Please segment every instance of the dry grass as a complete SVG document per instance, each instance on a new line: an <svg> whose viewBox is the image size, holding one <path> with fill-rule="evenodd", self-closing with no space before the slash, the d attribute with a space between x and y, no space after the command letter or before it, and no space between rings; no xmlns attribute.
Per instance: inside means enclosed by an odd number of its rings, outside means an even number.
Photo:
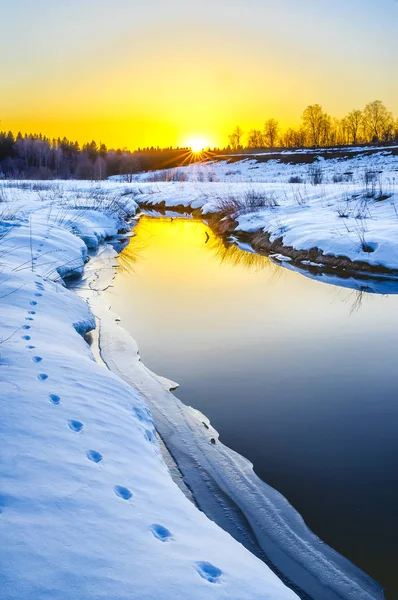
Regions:
<svg viewBox="0 0 398 600"><path fill-rule="evenodd" d="M231 194L227 196L220 196L215 199L213 203L215 208L214 212L218 213L221 217L230 217L235 218L242 214L246 214L256 212L265 209L274 209L278 207L279 203L273 194L269 194L253 188L246 191L243 195L237 197Z"/></svg>
<svg viewBox="0 0 398 600"><path fill-rule="evenodd" d="M187 181L188 177L187 172L181 169L175 168L177 169L166 169L152 173L147 175L145 180L148 182L172 182L170 181L179 182L183 182Z"/></svg>

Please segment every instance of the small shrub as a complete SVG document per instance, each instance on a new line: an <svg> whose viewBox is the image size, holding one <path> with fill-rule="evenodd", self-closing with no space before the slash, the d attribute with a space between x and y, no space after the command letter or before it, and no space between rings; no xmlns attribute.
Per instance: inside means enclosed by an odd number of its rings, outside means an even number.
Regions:
<svg viewBox="0 0 398 600"><path fill-rule="evenodd" d="M209 183L210 182L217 182L218 180L214 172L209 172L207 178Z"/></svg>
<svg viewBox="0 0 398 600"><path fill-rule="evenodd" d="M264 193L259 190L252 189L245 192L245 194L242 203L245 212L250 212L259 208L275 208L279 206L279 204L274 195L268 195Z"/></svg>
<svg viewBox="0 0 398 600"><path fill-rule="evenodd" d="M172 171L171 177L171 181L175 181L184 182L188 179L188 176L186 172L180 169L176 169Z"/></svg>
<svg viewBox="0 0 398 600"><path fill-rule="evenodd" d="M356 219L356 228L355 230L361 246L362 250L367 253L373 253L375 249L374 244L368 243L366 239L366 222L362 219Z"/></svg>
<svg viewBox="0 0 398 600"><path fill-rule="evenodd" d="M294 184L299 184L303 183L303 181L301 177L299 176L291 176L288 181L289 183Z"/></svg>
<svg viewBox="0 0 398 600"><path fill-rule="evenodd" d="M310 166L309 171L309 175L310 181L312 185L320 185L323 181L323 171L320 165L318 164L314 164Z"/></svg>
<svg viewBox="0 0 398 600"><path fill-rule="evenodd" d="M35 191L42 202L54 202L58 198L62 197L63 191L63 187L58 183L49 183L41 182L39 183L34 183L32 186L32 191Z"/></svg>
<svg viewBox="0 0 398 600"><path fill-rule="evenodd" d="M332 179L333 183L342 183L344 181L344 177L343 174L339 173L334 173Z"/></svg>
<svg viewBox="0 0 398 600"><path fill-rule="evenodd" d="M365 190L364 194L367 199L373 198L376 201L382 201L387 199L391 197L391 193L385 192L383 186L382 172L371 169L365 169L363 178L365 186Z"/></svg>
<svg viewBox="0 0 398 600"><path fill-rule="evenodd" d="M307 202L307 198L302 195L302 193L301 189L293 188L292 193L293 191L293 197L296 203L300 206L306 206Z"/></svg>
<svg viewBox="0 0 398 600"><path fill-rule="evenodd" d="M239 213L240 204L238 200L232 196L226 197L217 197L213 202L215 210L221 217L236 217Z"/></svg>
<svg viewBox="0 0 398 600"><path fill-rule="evenodd" d="M123 173L122 180L126 183L131 183L137 179L136 175L135 175L131 173L125 173L124 175Z"/></svg>
<svg viewBox="0 0 398 600"><path fill-rule="evenodd" d="M276 231L278 232L279 236L283 236L288 230L289 232L289 226L288 226L279 219L276 219L275 221Z"/></svg>
<svg viewBox="0 0 398 600"><path fill-rule="evenodd" d="M178 181L183 182L188 179L188 175L184 170L180 169L164 169L147 175L146 180L148 182L163 182Z"/></svg>
<svg viewBox="0 0 398 600"><path fill-rule="evenodd" d="M0 187L0 203L6 203L8 200L8 196L6 190L5 191L4 187Z"/></svg>
<svg viewBox="0 0 398 600"><path fill-rule="evenodd" d="M341 203L341 204L337 206L336 211L339 217L342 218L349 218L350 214L350 209L348 201L344 202L346 203Z"/></svg>
<svg viewBox="0 0 398 600"><path fill-rule="evenodd" d="M374 198L376 191L377 184L379 180L379 173L372 169L366 169L363 176L365 187L365 196L368 198Z"/></svg>
<svg viewBox="0 0 398 600"><path fill-rule="evenodd" d="M273 195L268 195L260 190L251 189L244 193L243 197L235 197L231 195L226 197L218 197L214 202L216 212L223 217L229 216L234 218L240 215L258 211L265 208L273 209L279 206L279 203Z"/></svg>
<svg viewBox="0 0 398 600"><path fill-rule="evenodd" d="M337 183L350 182L352 181L353 173L351 172L346 172L344 173L334 173L332 179L333 183Z"/></svg>

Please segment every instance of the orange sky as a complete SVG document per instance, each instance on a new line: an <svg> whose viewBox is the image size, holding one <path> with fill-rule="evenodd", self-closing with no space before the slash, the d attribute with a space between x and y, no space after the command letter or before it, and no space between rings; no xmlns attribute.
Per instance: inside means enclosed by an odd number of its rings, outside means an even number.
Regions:
<svg viewBox="0 0 398 600"><path fill-rule="evenodd" d="M275 117L284 125L297 125L304 106L318 101L328 112L339 116L376 98L382 99L392 111L398 112L398 87L395 58L398 54L398 39L395 34L398 6L393 0L334 0L278 0L195 0L145 0L115 0L111 3L100 0L20 0L0 8L1 29L0 52L7 60L0 63L0 116L1 128L44 133L51 136L65 135L80 142L94 138L110 146L187 145L193 137L203 138L210 145L225 145L229 131L238 123L247 131L250 127L261 127L266 118Z"/></svg>

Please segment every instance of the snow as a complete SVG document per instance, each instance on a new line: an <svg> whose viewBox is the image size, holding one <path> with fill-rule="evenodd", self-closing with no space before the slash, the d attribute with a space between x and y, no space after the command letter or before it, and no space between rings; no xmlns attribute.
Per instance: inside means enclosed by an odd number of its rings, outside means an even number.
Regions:
<svg viewBox="0 0 398 600"><path fill-rule="evenodd" d="M316 247L328 255L345 257L353 261L360 261L376 267L398 270L398 157L387 148L369 153L372 148L364 148L362 152L351 157L325 159L321 153L314 164L298 164L282 163L276 159L259 163L253 158L244 158L240 161L230 164L226 161L197 163L171 171L170 177L177 173L181 181L159 181L161 172L138 175L136 183L130 184L137 202L146 204L149 208L163 202L168 209L178 206L190 209L200 209L203 214L215 213L220 200L233 199L243 204L244 208L238 216L237 232L252 233L258 231L269 232L271 242L282 237L284 246L290 246L297 250L309 250ZM264 198L266 206L249 211L245 204L246 198L253 194ZM314 165L322 171L322 183L318 185L311 184ZM298 179L301 183L289 183Z"/></svg>
<svg viewBox="0 0 398 600"><path fill-rule="evenodd" d="M393 155L397 150L397 146L380 149L370 146L359 149L354 148L318 150L303 150L272 152L271 157L281 157L268 159L270 153L266 153L234 155L223 160L200 162L181 167L129 176L136 183L152 183L155 187L166 181L185 181L194 183L219 182L240 183L244 182L257 183L289 183L292 178L299 177L303 183L311 184L311 172L314 166L322 168L323 183L334 183L340 179L344 182L362 184L365 170L382 171L387 182L393 184L398 181L397 165L398 155ZM315 162L300 162L308 153L316 157ZM125 176L116 176L109 178L114 182L124 182ZM335 154L336 158L327 158L331 153Z"/></svg>
<svg viewBox="0 0 398 600"><path fill-rule="evenodd" d="M249 462L223 445L207 417L183 404L168 391L177 385L152 373L140 362L137 346L102 297L101 291L113 283L118 254L103 241L128 228L125 220L136 213L138 204L156 208L162 202L170 217L177 217L176 207L201 210L204 218L216 210L220 200L232 198L242 203L253 193L267 199L270 206L239 213L237 232L268 231L272 239L283 238L284 245L303 250L317 247L328 253L398 270L398 211L395 184L396 157L386 150L342 159L319 160L324 176L322 185L311 185L309 164L283 164L276 160L260 163L252 158L229 164L225 161L181 168L185 181L147 181L157 175L142 174L129 184L117 177L98 186L87 182L3 182L0 186L0 369L3 418L1 521L3 548L1 581L4 600L125 598L145 600L175 598L288 599L297 598L257 556L266 556L285 575L313 598L371 600L384 597L379 586L347 560L318 540L285 498L257 478ZM387 198L381 201L365 196L364 173L378 169ZM90 348L82 336L96 326L99 349ZM63 278L82 277L74 291L64 288ZM367 284L350 276L340 284L361 288ZM281 254L273 256L288 268L299 268ZM307 275L316 263L304 259L300 270ZM163 445L163 441L183 472L183 481ZM189 487L210 519L193 504ZM391 282L385 279L376 284L389 291ZM310 274L330 282L330 275ZM301 183L288 183L292 177L300 177ZM348 172L350 181L341 181L341 175ZM364 252L363 239L372 252ZM240 245L251 252L250 244ZM216 523L233 533L232 537Z"/></svg>
<svg viewBox="0 0 398 600"><path fill-rule="evenodd" d="M64 202L75 203L80 188L70 182L58 198L38 198L35 189L7 189L7 222L1 221L0 239L0 301L2 318L0 323L1 469L1 597L5 600L61 599L163 600L180 598L213 599L292 599L298 597L282 584L270 569L195 507L172 480L160 450L152 417L142 393L94 360L93 354L82 335L96 326L93 314L85 300L64 287L60 277L83 274L88 254L87 244L92 249L108 236L115 235L122 224L108 202L96 208L81 208L66 208ZM114 256L111 252L102 271L102 283L113 277ZM128 215L137 209L129 197L118 207ZM164 391L167 382L155 377L156 384Z"/></svg>

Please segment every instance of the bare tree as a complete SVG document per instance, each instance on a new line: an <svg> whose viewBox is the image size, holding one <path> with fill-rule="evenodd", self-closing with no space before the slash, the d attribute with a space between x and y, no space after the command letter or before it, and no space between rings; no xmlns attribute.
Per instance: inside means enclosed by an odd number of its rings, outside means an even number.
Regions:
<svg viewBox="0 0 398 600"><path fill-rule="evenodd" d="M264 139L267 146L271 147L275 147L277 139L279 128L279 124L275 119L271 118L266 121L264 127Z"/></svg>
<svg viewBox="0 0 398 600"><path fill-rule="evenodd" d="M249 148L260 148L264 147L264 137L261 131L259 130L253 129L249 131L248 138L248 144L247 144Z"/></svg>
<svg viewBox="0 0 398 600"><path fill-rule="evenodd" d="M363 118L365 130L369 141L379 141L384 139L388 136L393 124L393 117L391 113L380 100L376 100L368 104L367 104L363 112Z"/></svg>
<svg viewBox="0 0 398 600"><path fill-rule="evenodd" d="M304 111L302 117L303 123L308 135L310 144L317 147L324 143L327 143L331 127L331 121L329 115L327 115L319 104L315 104L313 105L309 105Z"/></svg>
<svg viewBox="0 0 398 600"><path fill-rule="evenodd" d="M307 134L304 128L302 127L297 130L290 128L288 128L284 134L280 138L280 142L283 147L292 148L297 148L304 147L306 144Z"/></svg>
<svg viewBox="0 0 398 600"><path fill-rule="evenodd" d="M228 136L229 138L230 145L233 150L237 150L241 148L242 146L242 138L244 133L243 131L239 125L237 125L232 133Z"/></svg>
<svg viewBox="0 0 398 600"><path fill-rule="evenodd" d="M348 113L344 120L346 124L348 134L350 140L354 145L358 143L358 138L359 134L363 121L363 115L361 110L355 109Z"/></svg>

